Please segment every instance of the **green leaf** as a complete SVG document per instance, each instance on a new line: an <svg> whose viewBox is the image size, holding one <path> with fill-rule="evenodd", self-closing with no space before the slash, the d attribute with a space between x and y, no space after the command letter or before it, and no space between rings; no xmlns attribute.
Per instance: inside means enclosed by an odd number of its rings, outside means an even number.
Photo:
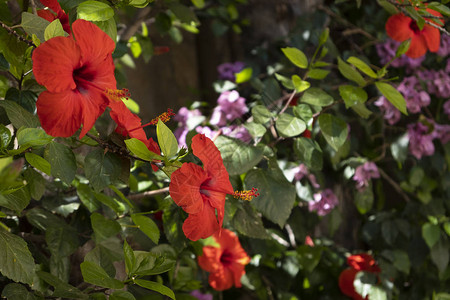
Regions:
<svg viewBox="0 0 450 300"><path fill-rule="evenodd" d="M256 138L261 137L266 133L267 129L262 125L258 123L252 122L244 124L244 126L253 138Z"/></svg>
<svg viewBox="0 0 450 300"><path fill-rule="evenodd" d="M259 163L263 156L263 149L260 147L255 147L247 144L239 140L224 136L220 136L216 139L215 143L220 152L225 166L230 176L231 175L237 175L245 173Z"/></svg>
<svg viewBox="0 0 450 300"><path fill-rule="evenodd" d="M357 103L351 107L353 111L359 115L361 117L365 119L366 119L373 113L368 109L367 109L366 105L362 103Z"/></svg>
<svg viewBox="0 0 450 300"><path fill-rule="evenodd" d="M296 89L295 88L293 83L292 80L285 76L281 75L277 73L274 73L275 78L287 89L292 90Z"/></svg>
<svg viewBox="0 0 450 300"><path fill-rule="evenodd" d="M117 41L117 26L114 17L111 17L110 19L102 21L94 21L93 23L95 24L110 37L113 41Z"/></svg>
<svg viewBox="0 0 450 300"><path fill-rule="evenodd" d="M128 244L126 240L124 240L124 249L123 247L125 260L126 271L129 276L130 276L131 271L135 269L136 262L136 258L132 249L130 245Z"/></svg>
<svg viewBox="0 0 450 300"><path fill-rule="evenodd" d="M328 40L329 34L329 30L330 32L329 28L325 28L322 32L319 38L319 46L323 45Z"/></svg>
<svg viewBox="0 0 450 300"><path fill-rule="evenodd" d="M392 245L394 244L399 232L397 224L394 221L390 220L386 220L386 221L382 223L381 228L382 235L387 244Z"/></svg>
<svg viewBox="0 0 450 300"><path fill-rule="evenodd" d="M109 185L115 182L119 177L121 173L121 162L119 158L114 154L110 152L104 152L103 149L98 148L90 152L85 158L85 162L84 166L86 177L89 181L95 191L99 192Z"/></svg>
<svg viewBox="0 0 450 300"><path fill-rule="evenodd" d="M88 295L85 294L75 287L63 281L57 277L47 272L41 271L37 271L36 273L38 276L40 278L50 285L54 287L54 291L52 295L54 297L68 298L81 299L88 299Z"/></svg>
<svg viewBox="0 0 450 300"><path fill-rule="evenodd" d="M326 106L331 105L334 101L333 97L332 97L321 89L317 88L310 88L303 94L300 100L301 102L313 105L320 106Z"/></svg>
<svg viewBox="0 0 450 300"><path fill-rule="evenodd" d="M122 282L116 279L110 278L104 269L98 265L92 262L84 261L80 266L81 272L83 277L86 282L99 286L107 288L116 289L121 289L125 286Z"/></svg>
<svg viewBox="0 0 450 300"><path fill-rule="evenodd" d="M312 68L314 69L309 70L308 75L309 78L320 80L325 78L330 72L329 70L320 69L316 68Z"/></svg>
<svg viewBox="0 0 450 300"><path fill-rule="evenodd" d="M89 21L106 21L114 16L114 10L108 5L102 2L90 0L82 2L77 8L78 19L83 19Z"/></svg>
<svg viewBox="0 0 450 300"><path fill-rule="evenodd" d="M21 284L15 283L9 283L3 288L1 296L9 300L37 300L36 296L33 293L29 292L25 286Z"/></svg>
<svg viewBox="0 0 450 300"><path fill-rule="evenodd" d="M430 8L441 13L446 16L450 16L450 8L442 3L436 2L430 2L432 3L428 3L428 8Z"/></svg>
<svg viewBox="0 0 450 300"><path fill-rule="evenodd" d="M243 203L241 207L236 211L232 220L233 227L240 233L247 236L252 238L265 239L270 238L269 234L267 233L265 229L261 218L253 209L249 203Z"/></svg>
<svg viewBox="0 0 450 300"><path fill-rule="evenodd" d="M43 172L48 175L52 174L51 173L51 166L49 162L40 156L30 152L26 152L28 153L25 153L25 157L28 163L35 168Z"/></svg>
<svg viewBox="0 0 450 300"><path fill-rule="evenodd" d="M160 233L158 227L153 220L143 215L137 214L132 214L131 217L133 221L138 227L144 233L157 245L160 237Z"/></svg>
<svg viewBox="0 0 450 300"><path fill-rule="evenodd" d="M248 172L245 178L245 189L257 188L260 195L252 200L251 204L267 218L278 225L282 228L289 216L293 207L296 195L295 188L284 176L280 169L278 167L276 162L270 161L269 164L269 169L265 170L261 169L252 170Z"/></svg>
<svg viewBox="0 0 450 300"><path fill-rule="evenodd" d="M430 251L431 259L438 269L440 273L442 273L446 270L449 263L449 244L447 240L441 240L433 246Z"/></svg>
<svg viewBox="0 0 450 300"><path fill-rule="evenodd" d="M9 119L15 128L25 127L30 128L35 128L41 125L37 117L26 110L18 104L12 101L8 100L4 100L0 102L0 106L4 108Z"/></svg>
<svg viewBox="0 0 450 300"><path fill-rule="evenodd" d="M96 243L98 243L118 234L121 230L121 226L117 221L113 220L107 219L99 213L93 213L90 217L91 221L91 225L95 235L95 239Z"/></svg>
<svg viewBox="0 0 450 300"><path fill-rule="evenodd" d="M255 105L251 110L251 112L255 122L257 123L264 124L270 121L272 114L265 106L261 105Z"/></svg>
<svg viewBox="0 0 450 300"><path fill-rule="evenodd" d="M165 157L169 159L174 156L175 156L178 151L178 143L176 138L170 129L159 119L158 118L157 129L157 134L158 142L160 146L161 150Z"/></svg>
<svg viewBox="0 0 450 300"><path fill-rule="evenodd" d="M389 101L389 102L401 112L406 115L408 115L406 108L406 101L401 93L396 90L393 86L387 83L381 82L375 82L375 84L378 89Z"/></svg>
<svg viewBox="0 0 450 300"><path fill-rule="evenodd" d="M235 73L235 77L236 77L235 81L238 85L239 84L246 82L250 80L252 76L252 68L244 68L244 69L237 73Z"/></svg>
<svg viewBox="0 0 450 300"><path fill-rule="evenodd" d="M298 75L294 75L292 76L292 80L293 86L294 86L297 93L300 93L306 90L310 87L310 83L306 81L303 81Z"/></svg>
<svg viewBox="0 0 450 300"><path fill-rule="evenodd" d="M319 126L323 135L332 148L337 151L345 142L347 138L348 134L348 127L346 123L342 120L330 114L326 114L324 113L319 116L318 120Z"/></svg>
<svg viewBox="0 0 450 300"><path fill-rule="evenodd" d="M41 146L46 145L52 141L53 137L49 135L46 134L45 131L39 128L20 128L17 134L17 137L19 145L24 146L33 147L37 147Z"/></svg>
<svg viewBox="0 0 450 300"><path fill-rule="evenodd" d="M285 113L284 113L280 115L276 121L275 126L280 135L284 137L290 137L298 135L302 133L306 129L306 125L304 121L289 114Z"/></svg>
<svg viewBox="0 0 450 300"><path fill-rule="evenodd" d="M10 144L11 140L11 134L10 130L5 126L6 125L0 124L0 149L5 149Z"/></svg>
<svg viewBox="0 0 450 300"><path fill-rule="evenodd" d="M430 249L439 241L440 235L440 229L438 225L436 225L429 223L425 223L422 227L422 236Z"/></svg>
<svg viewBox="0 0 450 300"><path fill-rule="evenodd" d="M294 114L295 116L300 118L307 124L308 124L312 121L313 113L310 106L306 104L304 104L300 103L302 104L297 104L293 109Z"/></svg>
<svg viewBox="0 0 450 300"><path fill-rule="evenodd" d="M360 214L364 214L368 212L373 206L374 197L373 194L372 189L368 188L365 189L357 192L355 196L355 204Z"/></svg>
<svg viewBox="0 0 450 300"><path fill-rule="evenodd" d="M100 266L105 270L109 277L114 278L116 274L116 269L112 261L123 260L122 256L118 257L117 258L117 254L123 254L114 252L118 249L109 249L109 244L105 244L103 247L103 243L115 243L117 240L117 246L119 247L121 246L116 237L106 240L99 244L92 250L87 253L84 258L84 261L88 261Z"/></svg>
<svg viewBox="0 0 450 300"><path fill-rule="evenodd" d="M394 250L393 254L394 256L394 261L393 263L395 268L404 273L408 275L410 271L410 266L411 266L409 258L407 252L400 250Z"/></svg>
<svg viewBox="0 0 450 300"><path fill-rule="evenodd" d="M49 248L50 253L55 256L63 257L67 257L74 253L77 249L79 245L79 242L76 230L66 225L54 227L52 226L47 228L45 235L46 241Z"/></svg>
<svg viewBox="0 0 450 300"><path fill-rule="evenodd" d="M304 69L308 67L308 61L306 55L300 50L296 48L288 47L281 49L285 56L295 65L300 68Z"/></svg>
<svg viewBox="0 0 450 300"><path fill-rule="evenodd" d="M294 139L294 150L298 157L300 161L306 164L309 169L313 170L321 170L323 165L323 156L322 151L318 143L309 138L301 137Z"/></svg>
<svg viewBox="0 0 450 300"><path fill-rule="evenodd" d="M311 273L316 267L320 261L322 254L323 250L322 247L311 247L306 245L302 245L297 248L297 251L299 263L306 272Z"/></svg>
<svg viewBox="0 0 450 300"><path fill-rule="evenodd" d="M192 11L189 7L176 2L173 2L169 4L169 8L182 23L191 24L191 23L196 24L200 24L200 23L196 15L193 10Z"/></svg>
<svg viewBox="0 0 450 300"><path fill-rule="evenodd" d="M338 68L341 74L346 78L357 83L359 86L364 87L366 84L366 82L360 73L354 69L348 64L338 57Z"/></svg>
<svg viewBox="0 0 450 300"><path fill-rule="evenodd" d="M81 184L81 183L76 185L77 190L77 194L81 201L91 213L99 209L101 206L100 202L96 199L94 192L87 184Z"/></svg>
<svg viewBox="0 0 450 300"><path fill-rule="evenodd" d="M182 230L182 225L185 218L185 214L179 208L176 204L175 206L169 195L165 200L172 201L172 205L163 210L163 220L164 232L170 244L179 251L183 250L187 245L189 241L184 234Z"/></svg>
<svg viewBox="0 0 450 300"><path fill-rule="evenodd" d="M44 193L46 189L46 181L41 174L40 174L33 169L32 168L28 168L24 173L25 180L27 181L27 185L30 192L30 196L34 199L36 200L40 200Z"/></svg>
<svg viewBox="0 0 450 300"><path fill-rule="evenodd" d="M25 283L31 285L33 281L33 277L35 273L35 265L34 260L27 246L27 243L22 238L0 229L0 273L14 281Z"/></svg>
<svg viewBox="0 0 450 300"><path fill-rule="evenodd" d="M59 19L56 19L50 23L45 29L44 33L45 41L46 41L54 37L61 36L65 36L69 35L65 32Z"/></svg>
<svg viewBox="0 0 450 300"><path fill-rule="evenodd" d="M355 86L349 85L341 85L343 86L339 86L339 91L340 95L344 101L346 108L348 108L358 104L366 102L368 98L368 96L364 89Z"/></svg>
<svg viewBox="0 0 450 300"><path fill-rule="evenodd" d="M157 282L147 281L149 280L136 279L135 281L134 279L134 283L142 287L150 290L155 291L161 294L169 297L175 300L175 296L172 290L165 286Z"/></svg>
<svg viewBox="0 0 450 300"><path fill-rule="evenodd" d="M202 9L205 5L205 4L204 0L191 0L191 2L197 7L195 8Z"/></svg>
<svg viewBox="0 0 450 300"><path fill-rule="evenodd" d="M408 148L409 142L409 138L407 134L404 134L394 141L391 145L390 149L393 157L398 163L402 164L406 159L409 152Z"/></svg>
<svg viewBox="0 0 450 300"><path fill-rule="evenodd" d="M109 300L136 300L136 298L131 293L126 291L125 291L120 290L116 291L109 296Z"/></svg>
<svg viewBox="0 0 450 300"><path fill-rule="evenodd" d="M45 41L45 30L50 23L50 22L38 16L27 12L23 12L22 15L21 25L25 32L30 35L30 36L34 34L41 42Z"/></svg>
<svg viewBox="0 0 450 300"><path fill-rule="evenodd" d="M362 72L372 78L376 78L378 77L376 73L372 70L372 68L363 61L356 57L352 56L347 59L347 62L353 65Z"/></svg>
<svg viewBox="0 0 450 300"><path fill-rule="evenodd" d="M396 51L395 57L399 57L404 54L408 51L411 43L411 39L410 39L403 41L398 47Z"/></svg>
<svg viewBox="0 0 450 300"><path fill-rule="evenodd" d="M382 289L382 288L378 286L372 285L369 290L368 295L368 299L375 300L387 300L388 298L386 291Z"/></svg>
<svg viewBox="0 0 450 300"><path fill-rule="evenodd" d="M51 172L52 176L59 178L65 183L70 184L74 179L77 168L75 156L72 150L68 147L62 144L55 142L51 142L48 146L45 156L46 160L50 162L51 168Z"/></svg>
<svg viewBox="0 0 450 300"><path fill-rule="evenodd" d="M161 160L164 158L163 157L153 152L151 152L143 142L135 138L131 138L124 141L127 147L132 153L134 155L137 157L147 161L157 160Z"/></svg>
<svg viewBox="0 0 450 300"><path fill-rule="evenodd" d="M12 193L4 195L0 194L0 206L2 206L10 209L15 211L19 215L21 211L27 207L31 199L31 197L27 187L24 187Z"/></svg>

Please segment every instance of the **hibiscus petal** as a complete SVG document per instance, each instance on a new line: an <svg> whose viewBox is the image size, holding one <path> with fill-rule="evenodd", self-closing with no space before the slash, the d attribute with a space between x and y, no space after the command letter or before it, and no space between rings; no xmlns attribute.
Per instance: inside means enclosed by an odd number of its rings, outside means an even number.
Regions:
<svg viewBox="0 0 450 300"><path fill-rule="evenodd" d="M40 84L45 86L50 92L57 93L76 88L76 84L73 78L73 71L79 66L81 55L80 49L72 38L68 37L55 37L42 44L33 51L32 59L33 61L33 72L37 82Z"/></svg>
<svg viewBox="0 0 450 300"><path fill-rule="evenodd" d="M241 282L241 278L245 273L245 265L241 264L237 262L233 262L226 268L232 273L234 285L235 287L239 288L242 286Z"/></svg>
<svg viewBox="0 0 450 300"><path fill-rule="evenodd" d="M390 17L387 21L385 26L388 36L395 40L400 42L404 41L413 37L414 33L410 27L410 23L412 19L402 14L395 14Z"/></svg>
<svg viewBox="0 0 450 300"><path fill-rule="evenodd" d="M425 25L421 33L426 43L426 45L430 52L436 52L439 50L440 44L440 33L438 29L428 25Z"/></svg>
<svg viewBox="0 0 450 300"><path fill-rule="evenodd" d="M204 202L200 192L200 185L207 179L207 175L201 167L191 163L184 163L181 168L172 173L169 188L170 195L176 204L189 214L193 214L202 211Z"/></svg>
<svg viewBox="0 0 450 300"><path fill-rule="evenodd" d="M49 10L43 9L39 9L37 12L38 16L50 22L54 21L56 18L56 16Z"/></svg>
<svg viewBox="0 0 450 300"><path fill-rule="evenodd" d="M221 291L229 289L233 286L234 279L233 274L230 269L224 268L223 267L216 271L217 272L210 273L209 278L209 282L210 286L214 288L216 290Z"/></svg>
<svg viewBox="0 0 450 300"><path fill-rule="evenodd" d="M207 202L203 204L203 209L199 213L195 214L190 214L188 218L185 221L182 227L184 233L187 238L193 241L200 239L206 238L212 235L220 229L215 213L215 209Z"/></svg>
<svg viewBox="0 0 450 300"><path fill-rule="evenodd" d="M217 192L212 190L208 190L208 194L209 195L205 196L211 205L213 207L217 209L217 215L219 222L219 227L222 227L224 215L225 203L226 194L225 194L221 192Z"/></svg>
<svg viewBox="0 0 450 300"><path fill-rule="evenodd" d="M405 55L411 58L417 58L422 56L426 54L427 48L426 41L423 35L419 34L420 35L413 35L415 36L411 39L411 43L409 48Z"/></svg>
<svg viewBox="0 0 450 300"><path fill-rule="evenodd" d="M81 49L83 58L91 60L98 60L102 61L106 57L111 55L115 48L115 42L104 32L100 28L94 24L90 22L81 19L77 19L72 25L72 29L77 43Z"/></svg>
<svg viewBox="0 0 450 300"><path fill-rule="evenodd" d="M233 232L227 229L223 229L219 234L219 232L214 234L214 237L216 241L220 246L223 250L232 255L232 260L240 264L245 265L249 263L250 259L245 251L242 247L239 240L237 235Z"/></svg>
<svg viewBox="0 0 450 300"><path fill-rule="evenodd" d="M89 89L88 91L81 93L82 97L82 103L81 101L82 111L82 122L83 126L82 130L80 134L80 139L92 128L95 122L100 115L105 111L108 101L105 95L101 92L95 89Z"/></svg>
<svg viewBox="0 0 450 300"><path fill-rule="evenodd" d="M57 0L40 0L41 4L49 8L55 12L57 14L59 14L57 13L63 9L61 7Z"/></svg>
<svg viewBox="0 0 450 300"><path fill-rule="evenodd" d="M71 136L80 128L82 116L81 102L82 98L79 93L71 91L60 93L52 93L45 91L40 94L36 103L37 109L37 114L40 120L42 128L46 131L47 134L58 137L67 137Z"/></svg>
<svg viewBox="0 0 450 300"><path fill-rule="evenodd" d="M342 293L357 300L359 295L360 299L363 299L355 290L353 283L356 275L359 271L351 268L346 268L348 269L343 270L340 275L339 278L339 286Z"/></svg>
<svg viewBox="0 0 450 300"><path fill-rule="evenodd" d="M206 246L204 247L203 248L203 253L202 255L198 257L198 262L200 267L204 270L208 272L214 272L218 270L218 269L222 267L222 265L220 262L220 257L223 251L219 248L211 246Z"/></svg>

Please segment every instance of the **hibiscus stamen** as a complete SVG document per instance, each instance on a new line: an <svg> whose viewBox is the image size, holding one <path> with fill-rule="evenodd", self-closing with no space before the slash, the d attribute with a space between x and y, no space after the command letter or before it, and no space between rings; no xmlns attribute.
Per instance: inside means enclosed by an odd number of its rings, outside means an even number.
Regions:
<svg viewBox="0 0 450 300"><path fill-rule="evenodd" d="M128 89L124 88L120 90L115 90L107 88L104 92L108 98L114 101L122 101L122 98L125 98L127 101L131 95Z"/></svg>
<svg viewBox="0 0 450 300"><path fill-rule="evenodd" d="M261 194L257 193L258 189L257 188L253 188L250 190L246 190L240 191L236 190L232 195L237 199L241 199L246 201L250 201L254 198L258 197Z"/></svg>
<svg viewBox="0 0 450 300"><path fill-rule="evenodd" d="M171 108L168 108L167 112L162 113L162 114L157 117L153 119L148 123L136 128L131 129L130 132L138 129L143 128L150 125L155 125L159 122L157 121L160 120L165 123L169 121L172 118L170 117L175 115L175 114Z"/></svg>

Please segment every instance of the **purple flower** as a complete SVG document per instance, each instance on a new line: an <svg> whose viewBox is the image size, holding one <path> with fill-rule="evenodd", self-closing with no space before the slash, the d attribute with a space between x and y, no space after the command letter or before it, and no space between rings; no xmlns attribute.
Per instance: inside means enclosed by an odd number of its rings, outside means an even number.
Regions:
<svg viewBox="0 0 450 300"><path fill-rule="evenodd" d="M246 143L250 143L252 139L251 135L245 127L241 125L231 125L231 126L219 128L222 130L222 134L226 136L232 137L240 140Z"/></svg>
<svg viewBox="0 0 450 300"><path fill-rule="evenodd" d="M430 103L430 96L426 92L422 90L419 80L414 76L410 76L404 78L397 88L398 91L402 93L406 101L407 109L412 113L418 113L421 111L421 107L427 107Z"/></svg>
<svg viewBox="0 0 450 300"><path fill-rule="evenodd" d="M374 104L380 108L381 112L385 113L384 114L384 119L391 125L393 125L399 121L401 117L401 112L396 108L383 96L381 96Z"/></svg>
<svg viewBox="0 0 450 300"><path fill-rule="evenodd" d="M380 63L384 65L394 57L397 49L400 44L400 42L395 41L391 39L387 39L385 43L377 44L376 47L377 53L380 58ZM391 66L399 68L400 67L406 67L406 69L409 73L420 66L424 60L425 56L414 59L410 58L405 55L403 55L391 62Z"/></svg>
<svg viewBox="0 0 450 300"><path fill-rule="evenodd" d="M210 120L211 125L223 126L226 125L227 121L232 121L240 117L244 114L248 112L248 108L245 104L245 98L241 97L237 91L233 90L224 92L220 95L217 101L218 105L214 110Z"/></svg>
<svg viewBox="0 0 450 300"><path fill-rule="evenodd" d="M434 124L434 130L431 135L434 137L432 138L436 138L440 139L441 143L445 145L447 143L450 141L450 125L443 125L435 123Z"/></svg>
<svg viewBox="0 0 450 300"><path fill-rule="evenodd" d="M440 47L437 53L440 56L444 57L450 54L450 38L448 35L444 34L443 33L441 40L441 41Z"/></svg>
<svg viewBox="0 0 450 300"><path fill-rule="evenodd" d="M450 79L449 72L445 70L436 71L434 70L425 70L418 72L419 78L424 81L427 85L427 89L429 93L441 98L450 98Z"/></svg>
<svg viewBox="0 0 450 300"><path fill-rule="evenodd" d="M449 100L445 102L443 106L444 113L446 114L449 119L450 117L450 100Z"/></svg>
<svg viewBox="0 0 450 300"><path fill-rule="evenodd" d="M190 110L185 107L181 107L176 115L175 114L174 120L178 121L178 128L174 132L174 134L177 139L179 146L186 146L186 136L189 131L195 128L198 122L191 122L197 117L201 117L202 113L198 109Z"/></svg>
<svg viewBox="0 0 450 300"><path fill-rule="evenodd" d="M200 300L211 300L213 299L213 295L211 294L204 294L199 291L200 290L195 290L190 293L191 296L195 297Z"/></svg>
<svg viewBox="0 0 450 300"><path fill-rule="evenodd" d="M409 124L407 133L409 140L409 150L413 156L420 160L423 156L428 156L433 154L435 150L434 145L432 141L434 137L432 134L428 134L428 127L420 123L415 124Z"/></svg>
<svg viewBox="0 0 450 300"><path fill-rule="evenodd" d="M331 189L325 189L325 190L319 193L317 193L313 195L314 199L314 201L312 201L308 202L309 206L309 211L316 211L318 215L323 216L331 212L332 209L339 203L338 199Z"/></svg>
<svg viewBox="0 0 450 300"><path fill-rule="evenodd" d="M312 175L309 171L306 165L305 164L301 164L297 167L293 169L295 170L294 179L297 181L299 181L305 177L307 177L311 184L314 188L319 188L320 186L317 182L316 178L313 173Z"/></svg>
<svg viewBox="0 0 450 300"><path fill-rule="evenodd" d="M199 126L194 129L199 133L203 134L207 137L211 139L213 139L217 132L218 131L213 131L212 129L207 126Z"/></svg>
<svg viewBox="0 0 450 300"><path fill-rule="evenodd" d="M378 178L380 177L378 169L375 163L371 162L367 162L362 165L358 166L355 171L353 178L357 183L357 188L359 189L363 189L369 185L369 180L373 178Z"/></svg>
<svg viewBox="0 0 450 300"><path fill-rule="evenodd" d="M232 63L224 63L218 66L217 70L219 74L219 79L232 81L233 83L235 80L235 73L237 73L241 71L244 67L244 63L239 61Z"/></svg>

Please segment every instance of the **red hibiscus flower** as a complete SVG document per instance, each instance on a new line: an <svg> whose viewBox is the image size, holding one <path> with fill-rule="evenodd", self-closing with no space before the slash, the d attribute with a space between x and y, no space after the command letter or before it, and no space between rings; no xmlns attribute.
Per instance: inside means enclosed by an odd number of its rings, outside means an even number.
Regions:
<svg viewBox="0 0 450 300"><path fill-rule="evenodd" d="M50 22L54 21L55 19L59 19L65 32L66 32L70 35L72 34L71 33L69 21L69 17L61 7L57 0L41 0L41 3L45 6L51 9L54 13L50 12L49 10L41 9L37 11L37 13L40 17L45 19Z"/></svg>
<svg viewBox="0 0 450 300"><path fill-rule="evenodd" d="M66 137L71 136L83 125L80 135L80 139L91 129L97 119L104 111L110 101L108 91L116 89L116 81L114 75L114 66L111 54L115 47L114 41L105 33L93 23L82 20L76 20L72 26L75 41L72 37L55 37L45 42L35 49L32 56L33 64L33 73L38 83L46 87L47 91L42 92L37 101L37 113L44 131L53 136Z"/></svg>
<svg viewBox="0 0 450 300"><path fill-rule="evenodd" d="M236 287L241 287L240 279L245 273L245 265L249 263L250 259L242 247L236 234L224 228L221 233L217 232L213 236L219 247L207 246L203 248L203 255L198 258L199 266L206 271L210 272L209 279L209 284L216 290L220 291L228 289L234 285Z"/></svg>
<svg viewBox="0 0 450 300"><path fill-rule="evenodd" d="M401 13L390 16L385 25L388 36L397 41L402 42L411 38L411 43L409 48L405 55L412 58L417 58L425 55L426 51L436 52L439 50L440 42L440 33L438 29L427 24L425 24L422 30L420 30L415 20ZM441 14L433 10L426 8L427 12L435 16L441 17Z"/></svg>
<svg viewBox="0 0 450 300"><path fill-rule="evenodd" d="M350 297L355 300L368 300L368 295L364 298L359 294L356 291L354 287L354 281L357 273L362 271L369 272L377 274L381 272L380 268L376 264L374 259L370 254L360 253L362 254L353 255L347 258L347 263L351 266L340 273L339 280L339 286L342 293Z"/></svg>
<svg viewBox="0 0 450 300"><path fill-rule="evenodd" d="M183 225L183 230L187 238L195 241L202 238L206 238L219 231L222 226L223 221L225 200L226 194L233 194L233 189L229 180L229 176L222 159L219 151L212 141L203 134L198 134L192 138L192 146L193 154L199 158L203 163L203 168L193 163L184 163L181 168L172 173L169 188L170 195L176 204L189 214Z"/></svg>

